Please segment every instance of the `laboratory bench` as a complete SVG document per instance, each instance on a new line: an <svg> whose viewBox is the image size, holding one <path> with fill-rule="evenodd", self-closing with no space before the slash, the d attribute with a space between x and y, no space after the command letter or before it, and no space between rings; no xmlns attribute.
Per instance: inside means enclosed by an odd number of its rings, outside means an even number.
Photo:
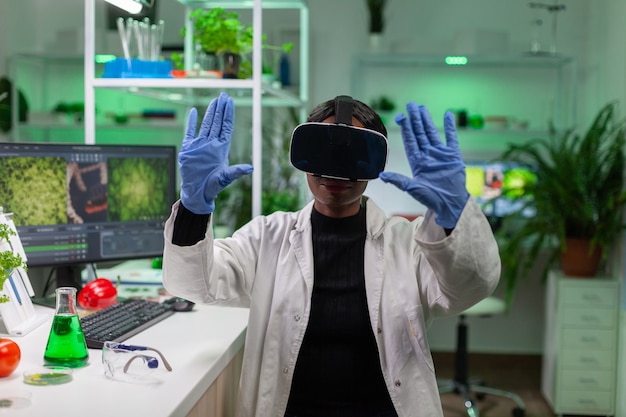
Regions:
<svg viewBox="0 0 626 417"><path fill-rule="evenodd" d="M200 305L196 304L191 312L178 312L128 339L124 343L151 347L161 351L173 369L170 373L161 366L151 375L150 383L140 382L123 382L109 379L105 376L101 356L102 350L89 349L89 363L85 367L72 369L72 381L56 385L30 385L23 382L24 372L43 366L43 357L55 309L36 305L37 311L48 316L47 320L24 336L8 337L18 343L21 350L21 360L17 369L8 377L0 378L0 398L9 394L30 397L29 404L19 409L0 409L0 414L7 411L12 416L80 416L101 417L141 415L150 416L229 417L233 415L236 404L245 337L248 320L248 309Z"/></svg>

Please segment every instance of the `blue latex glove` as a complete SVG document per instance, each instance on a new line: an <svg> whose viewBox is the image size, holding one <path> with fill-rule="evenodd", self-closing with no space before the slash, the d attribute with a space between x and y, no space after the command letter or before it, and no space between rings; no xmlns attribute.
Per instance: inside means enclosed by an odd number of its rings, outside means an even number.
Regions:
<svg viewBox="0 0 626 417"><path fill-rule="evenodd" d="M446 146L441 142L438 132L427 109L423 106L418 106L413 101L407 105L408 120L403 113L396 116L395 121L400 126L405 150L412 173L413 179L397 173L382 172L379 177L385 182L392 183L401 190L405 191L436 214L435 221L442 227L448 229L454 228L469 197L466 187L465 165L462 160L452 113L447 111L444 116L444 131L446 139Z"/></svg>
<svg viewBox="0 0 626 417"><path fill-rule="evenodd" d="M219 97L212 100L201 123L199 134L195 138L197 119L197 110L193 107L189 114L185 136L181 146L178 158L181 177L181 199L183 206L196 214L208 214L213 212L215 208L214 201L220 191L242 175L249 174L254 170L250 164L228 165L228 157L233 129L234 117L234 107L232 99L225 93L221 93Z"/></svg>

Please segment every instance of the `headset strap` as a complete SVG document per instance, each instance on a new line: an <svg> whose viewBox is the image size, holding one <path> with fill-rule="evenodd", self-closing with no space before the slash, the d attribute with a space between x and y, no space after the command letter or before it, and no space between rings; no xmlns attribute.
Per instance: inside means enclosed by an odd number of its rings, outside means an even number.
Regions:
<svg viewBox="0 0 626 417"><path fill-rule="evenodd" d="M335 112L336 124L352 125L353 105L353 101L352 97L343 95L335 97Z"/></svg>

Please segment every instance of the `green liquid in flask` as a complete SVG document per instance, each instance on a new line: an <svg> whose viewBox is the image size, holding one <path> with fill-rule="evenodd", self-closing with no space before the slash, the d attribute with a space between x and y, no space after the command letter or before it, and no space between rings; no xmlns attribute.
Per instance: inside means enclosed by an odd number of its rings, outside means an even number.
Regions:
<svg viewBox="0 0 626 417"><path fill-rule="evenodd" d="M54 316L47 344L44 355L44 363L47 365L63 366L73 368L81 367L87 364L88 360L88 352L79 317L75 312L75 292L63 295L57 297L57 314ZM64 305L59 308L59 301Z"/></svg>

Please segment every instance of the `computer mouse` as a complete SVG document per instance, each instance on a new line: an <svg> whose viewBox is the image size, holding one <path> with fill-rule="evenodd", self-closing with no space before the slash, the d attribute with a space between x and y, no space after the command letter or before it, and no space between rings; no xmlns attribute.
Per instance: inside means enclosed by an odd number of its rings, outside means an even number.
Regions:
<svg viewBox="0 0 626 417"><path fill-rule="evenodd" d="M172 305L172 310L176 312L187 312L192 310L195 304L194 302L185 299L180 297L172 297L164 302Z"/></svg>

